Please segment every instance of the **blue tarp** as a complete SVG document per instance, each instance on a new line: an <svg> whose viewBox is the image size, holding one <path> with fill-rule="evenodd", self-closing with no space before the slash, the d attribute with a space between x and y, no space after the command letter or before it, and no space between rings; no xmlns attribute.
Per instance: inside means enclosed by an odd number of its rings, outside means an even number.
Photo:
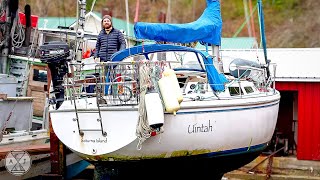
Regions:
<svg viewBox="0 0 320 180"><path fill-rule="evenodd" d="M220 4L219 0L207 0L207 6L203 13L199 18L199 19L193 22L184 24L177 24L155 23L149 23L139 22L135 23L134 28L135 35L137 39L146 39L151 40L168 42L177 43L188 43L198 41L212 45L216 45L220 46L221 42L222 22L220 8Z"/></svg>

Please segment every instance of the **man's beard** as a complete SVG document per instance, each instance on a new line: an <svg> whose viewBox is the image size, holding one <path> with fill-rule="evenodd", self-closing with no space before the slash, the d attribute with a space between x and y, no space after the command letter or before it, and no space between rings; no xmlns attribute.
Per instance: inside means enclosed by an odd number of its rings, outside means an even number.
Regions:
<svg viewBox="0 0 320 180"><path fill-rule="evenodd" d="M111 27L111 23L110 25L108 24L107 26L107 24L103 27L106 29L110 29Z"/></svg>

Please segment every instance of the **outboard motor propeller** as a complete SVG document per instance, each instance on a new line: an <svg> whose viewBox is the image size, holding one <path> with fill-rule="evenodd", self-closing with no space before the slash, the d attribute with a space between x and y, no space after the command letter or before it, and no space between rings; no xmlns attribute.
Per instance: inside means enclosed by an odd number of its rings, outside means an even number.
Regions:
<svg viewBox="0 0 320 180"><path fill-rule="evenodd" d="M54 42L48 42L43 44L45 45L40 46L40 60L44 63L48 64L48 66L51 72L53 86L54 90L53 93L55 94L56 102L55 100L57 110L60 107L64 100L64 87L62 86L63 80L64 75L68 72L68 66L67 62L70 61L70 50L68 45L64 42L56 41L52 41Z"/></svg>

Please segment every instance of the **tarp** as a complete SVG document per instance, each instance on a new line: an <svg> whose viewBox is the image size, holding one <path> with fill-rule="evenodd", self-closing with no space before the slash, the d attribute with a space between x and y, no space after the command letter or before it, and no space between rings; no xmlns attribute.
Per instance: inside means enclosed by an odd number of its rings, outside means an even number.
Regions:
<svg viewBox="0 0 320 180"><path fill-rule="evenodd" d="M222 22L220 8L220 4L219 0L207 0L207 6L202 15L195 21L190 23L182 24L153 23L138 22L134 24L134 29L135 35L137 39L146 39L151 40L168 42L177 43L188 43L192 42L199 41L203 43L207 43L210 45L216 45L220 46L221 42Z"/></svg>

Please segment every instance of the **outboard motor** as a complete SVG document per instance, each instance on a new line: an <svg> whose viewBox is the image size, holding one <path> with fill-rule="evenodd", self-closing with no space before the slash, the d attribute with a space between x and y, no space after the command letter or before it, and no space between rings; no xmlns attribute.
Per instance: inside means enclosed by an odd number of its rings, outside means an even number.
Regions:
<svg viewBox="0 0 320 180"><path fill-rule="evenodd" d="M56 109L58 109L61 105L64 100L64 87L62 86L63 80L64 75L68 72L68 66L67 62L69 61L70 51L69 46L64 42L56 41L52 41L54 42L48 42L43 44L45 45L40 46L40 60L44 63L48 64L48 66L51 72L53 86L54 90L53 93L55 94L56 102L55 100L56 105Z"/></svg>

